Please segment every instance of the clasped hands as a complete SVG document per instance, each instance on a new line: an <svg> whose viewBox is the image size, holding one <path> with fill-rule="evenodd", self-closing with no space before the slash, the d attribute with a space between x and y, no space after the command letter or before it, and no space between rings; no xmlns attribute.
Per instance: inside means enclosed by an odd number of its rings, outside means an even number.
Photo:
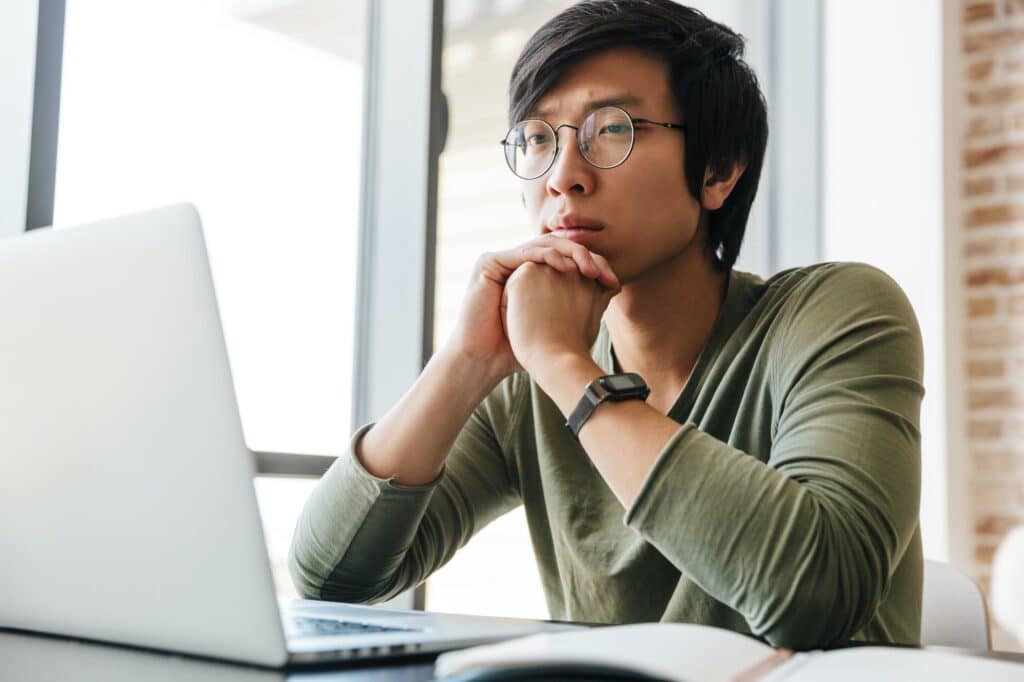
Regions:
<svg viewBox="0 0 1024 682"><path fill-rule="evenodd" d="M544 235L513 249L484 254L478 259L456 329L449 341L449 348L463 358L488 365L491 378L497 380L523 368L542 384L540 377L550 373L561 358L587 358L600 326L601 318L610 301L621 289L620 282L605 258L570 240Z"/></svg>

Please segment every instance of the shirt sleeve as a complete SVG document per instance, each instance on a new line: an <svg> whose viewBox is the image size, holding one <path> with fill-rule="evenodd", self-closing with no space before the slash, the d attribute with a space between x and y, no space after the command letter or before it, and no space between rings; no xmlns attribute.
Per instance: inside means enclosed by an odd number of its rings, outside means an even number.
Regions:
<svg viewBox="0 0 1024 682"><path fill-rule="evenodd" d="M485 525L518 505L521 498L516 474L501 446L522 411L521 383L516 375L505 380L479 405L460 432L437 479L424 486L403 486L368 474L354 453L361 438L373 425L365 426L354 435L350 449L331 466L313 491L298 520L289 554L289 571L301 597L360 603L383 602L424 581Z"/></svg>
<svg viewBox="0 0 1024 682"><path fill-rule="evenodd" d="M664 448L624 519L709 594L742 614L754 633L775 646L814 648L847 641L870 621L888 589L890 577L916 531L920 493L920 407L922 396L923 349L915 316L902 290L885 274L866 265L839 266L798 288L775 322L778 333L769 364L774 426L767 464L707 434L691 423L684 425Z"/></svg>

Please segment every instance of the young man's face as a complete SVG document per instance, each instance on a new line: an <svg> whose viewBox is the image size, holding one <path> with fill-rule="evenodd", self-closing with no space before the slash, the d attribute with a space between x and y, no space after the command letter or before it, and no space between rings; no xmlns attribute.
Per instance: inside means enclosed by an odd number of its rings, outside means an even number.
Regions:
<svg viewBox="0 0 1024 682"><path fill-rule="evenodd" d="M539 234L555 230L560 223L582 221L601 225L598 231L559 233L606 257L623 284L690 248L703 248L696 238L701 206L687 188L684 171L685 135L682 131L646 124L637 125L635 144L626 162L614 168L602 169L590 165L580 154L573 129L563 128L558 132L559 152L552 168L538 179L521 182L531 223ZM577 127L598 101L629 98L619 106L635 118L674 123L685 123L685 112L680 112L669 89L667 64L634 48L611 49L588 58L567 72L564 78L539 101L535 111L527 116L544 119L554 127L566 123Z"/></svg>

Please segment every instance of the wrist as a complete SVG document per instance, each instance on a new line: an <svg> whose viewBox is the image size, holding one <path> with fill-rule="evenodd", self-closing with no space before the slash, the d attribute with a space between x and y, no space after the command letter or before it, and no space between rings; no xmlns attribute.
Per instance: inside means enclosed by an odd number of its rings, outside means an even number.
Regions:
<svg viewBox="0 0 1024 682"><path fill-rule="evenodd" d="M484 399L501 381L506 375L490 358L478 357L445 347L431 357L427 367L447 377L452 384L452 390L459 392L469 400L474 406Z"/></svg>
<svg viewBox="0 0 1024 682"><path fill-rule="evenodd" d="M539 361L531 375L538 385L556 404L562 413L567 416L575 409L590 382L606 373L588 354L565 351L547 354Z"/></svg>

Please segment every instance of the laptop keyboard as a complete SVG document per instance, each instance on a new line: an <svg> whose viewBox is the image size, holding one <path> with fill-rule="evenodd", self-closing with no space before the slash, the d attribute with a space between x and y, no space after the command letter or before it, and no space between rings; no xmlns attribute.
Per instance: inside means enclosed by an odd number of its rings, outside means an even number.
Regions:
<svg viewBox="0 0 1024 682"><path fill-rule="evenodd" d="M319 637L349 634L365 634L395 632L416 632L417 630L366 623L307 617L292 617L290 621L294 629L293 635L301 637Z"/></svg>

